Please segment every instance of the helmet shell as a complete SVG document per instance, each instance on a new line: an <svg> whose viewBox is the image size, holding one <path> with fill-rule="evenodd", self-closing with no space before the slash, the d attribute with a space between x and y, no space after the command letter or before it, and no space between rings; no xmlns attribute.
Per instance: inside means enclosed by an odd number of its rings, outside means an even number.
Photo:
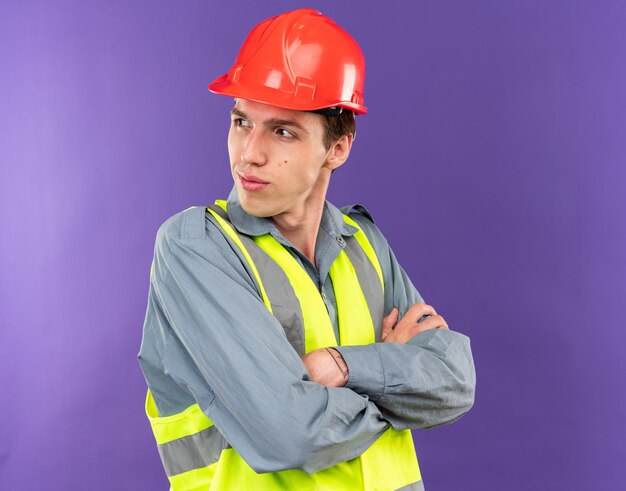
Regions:
<svg viewBox="0 0 626 491"><path fill-rule="evenodd" d="M364 104L363 94L365 74L365 61L361 49L354 39L331 19L312 9L299 9L267 19L254 27L242 45L234 65L228 72L208 85L209 90L218 94L251 100L288 109L307 111L337 106L352 110L357 114L364 114L368 111Z"/></svg>

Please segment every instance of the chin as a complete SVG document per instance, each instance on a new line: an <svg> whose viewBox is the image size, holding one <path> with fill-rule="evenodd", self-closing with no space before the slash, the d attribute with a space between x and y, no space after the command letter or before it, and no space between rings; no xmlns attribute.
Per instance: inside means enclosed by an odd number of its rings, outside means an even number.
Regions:
<svg viewBox="0 0 626 491"><path fill-rule="evenodd" d="M248 200L241 195L239 197L241 206L245 212L252 216L258 217L260 218L271 217L278 214L268 206L264 206L262 202L255 206Z"/></svg>

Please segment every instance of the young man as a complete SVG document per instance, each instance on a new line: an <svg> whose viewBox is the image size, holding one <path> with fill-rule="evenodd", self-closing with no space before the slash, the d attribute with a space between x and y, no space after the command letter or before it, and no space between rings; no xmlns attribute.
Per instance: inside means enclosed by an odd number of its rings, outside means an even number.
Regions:
<svg viewBox="0 0 626 491"><path fill-rule="evenodd" d="M312 10L302 9L269 19L252 29L232 69L209 86L213 92L234 97L228 144L234 187L227 201L186 210L165 221L157 236L143 340L139 357L149 388L146 407L164 466L173 490L273 490L424 490L409 428L428 428L455 421L473 405L474 370L468 338L452 331L432 307L424 303L363 206L338 209L325 200L332 172L347 160L355 135L354 113L363 114L364 59L356 42L331 20Z"/></svg>

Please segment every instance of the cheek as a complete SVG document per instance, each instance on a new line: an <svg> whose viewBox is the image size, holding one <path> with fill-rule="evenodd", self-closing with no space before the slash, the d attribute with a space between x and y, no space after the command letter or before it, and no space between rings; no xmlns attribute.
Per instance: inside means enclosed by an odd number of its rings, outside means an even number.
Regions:
<svg viewBox="0 0 626 491"><path fill-rule="evenodd" d="M313 186L319 178L320 171L319 167L311 162L306 162L306 164L293 170L295 171L291 174L294 192L304 192Z"/></svg>

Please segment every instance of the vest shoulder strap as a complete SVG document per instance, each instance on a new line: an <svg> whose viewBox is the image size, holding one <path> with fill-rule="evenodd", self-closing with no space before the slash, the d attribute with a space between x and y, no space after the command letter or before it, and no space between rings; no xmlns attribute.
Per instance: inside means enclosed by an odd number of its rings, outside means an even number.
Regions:
<svg viewBox="0 0 626 491"><path fill-rule="evenodd" d="M305 354L304 325L300 302L286 273L272 258L247 235L239 233L232 225L227 214L225 201L219 200L207 208L216 220L227 236L241 252L248 267L252 271L265 305L268 309L278 320L285 332L287 339L299 355Z"/></svg>

